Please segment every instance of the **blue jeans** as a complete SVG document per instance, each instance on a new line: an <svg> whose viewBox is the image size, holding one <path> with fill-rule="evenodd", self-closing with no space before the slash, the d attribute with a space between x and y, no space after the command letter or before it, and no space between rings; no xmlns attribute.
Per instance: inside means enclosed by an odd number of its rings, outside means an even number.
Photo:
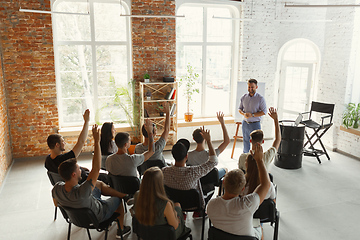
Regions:
<svg viewBox="0 0 360 240"><path fill-rule="evenodd" d="M243 151L244 153L248 153L250 149L250 133L255 130L261 129L261 127L260 122L248 123L244 120L242 122L243 143Z"/></svg>
<svg viewBox="0 0 360 240"><path fill-rule="evenodd" d="M111 197L105 200L102 200L101 197L101 190L96 187L95 187L92 192L92 195L102 203L103 209L103 215L102 219L99 219L99 223L100 222L104 221L110 218L117 209L121 203L121 199L117 197Z"/></svg>

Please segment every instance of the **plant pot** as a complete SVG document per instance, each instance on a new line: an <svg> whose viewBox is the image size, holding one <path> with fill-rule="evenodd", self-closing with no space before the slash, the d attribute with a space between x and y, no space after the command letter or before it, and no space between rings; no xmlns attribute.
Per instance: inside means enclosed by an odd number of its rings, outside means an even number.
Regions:
<svg viewBox="0 0 360 240"><path fill-rule="evenodd" d="M151 100L151 96L147 96L146 99L147 100Z"/></svg>
<svg viewBox="0 0 360 240"><path fill-rule="evenodd" d="M159 113L162 118L164 116L164 112L161 112Z"/></svg>
<svg viewBox="0 0 360 240"><path fill-rule="evenodd" d="M185 122L192 122L193 117L193 113L190 113L188 112L184 114L185 116Z"/></svg>
<svg viewBox="0 0 360 240"><path fill-rule="evenodd" d="M150 81L150 79L144 79L145 84L146 83L149 83Z"/></svg>
<svg viewBox="0 0 360 240"><path fill-rule="evenodd" d="M130 145L130 147L128 149L128 154L132 155L133 153L134 155L135 151L136 144L134 145Z"/></svg>

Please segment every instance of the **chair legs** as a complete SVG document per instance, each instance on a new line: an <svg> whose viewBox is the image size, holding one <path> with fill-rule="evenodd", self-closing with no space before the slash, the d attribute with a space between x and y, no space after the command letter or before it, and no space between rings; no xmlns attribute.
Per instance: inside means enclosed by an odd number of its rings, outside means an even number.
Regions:
<svg viewBox="0 0 360 240"><path fill-rule="evenodd" d="M57 206L55 206L54 220L54 222L57 218Z"/></svg>
<svg viewBox="0 0 360 240"><path fill-rule="evenodd" d="M71 224L69 221L68 234L68 238L66 239L70 240L71 230Z"/></svg>
<svg viewBox="0 0 360 240"><path fill-rule="evenodd" d="M314 130L313 136L312 134L310 138L309 136L307 132L308 131L305 131L305 135L307 139L307 140L304 145L304 150L308 143L309 145L310 143L310 150L311 148L313 152L310 153L311 156L315 156L320 164L321 164L321 161L319 157L320 155L325 154L328 160L330 160L330 158L326 150L326 149L321 140L321 137L328 131L329 127L322 131L320 135L318 134L321 129L321 128L316 129L312 129ZM322 150L318 150L313 146L319 141L320 144L322 148ZM310 141L316 136L316 140L314 142Z"/></svg>
<svg viewBox="0 0 360 240"><path fill-rule="evenodd" d="M202 227L201 240L204 240L204 232L205 228L204 230L205 226L205 207L202 212L203 216L202 223Z"/></svg>
<svg viewBox="0 0 360 240"><path fill-rule="evenodd" d="M276 213L275 227L274 230L274 234L273 239L276 240L278 239L278 233L279 225L280 213L278 210Z"/></svg>

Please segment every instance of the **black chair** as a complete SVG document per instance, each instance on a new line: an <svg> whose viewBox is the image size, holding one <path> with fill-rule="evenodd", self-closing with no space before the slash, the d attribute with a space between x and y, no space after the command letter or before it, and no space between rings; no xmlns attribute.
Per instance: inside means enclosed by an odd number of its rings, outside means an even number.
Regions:
<svg viewBox="0 0 360 240"><path fill-rule="evenodd" d="M132 196L139 190L140 186L140 181L138 177L131 176L127 176L113 175L109 172L108 177L109 183L111 187L118 191L122 193L128 194ZM127 209L126 204L124 199L124 202L125 212L127 212Z"/></svg>
<svg viewBox="0 0 360 240"><path fill-rule="evenodd" d="M47 170L47 174L50 181L53 187L57 182L61 181L64 181L60 175L60 174L48 171ZM55 206L54 221L56 220L57 216L57 206Z"/></svg>
<svg viewBox="0 0 360 240"><path fill-rule="evenodd" d="M218 170L217 168L212 169L208 174L201 178L200 179L205 200L205 202L209 202L207 201L210 200L213 195L215 191L215 186L219 187L218 196L222 195L221 194L222 186L222 180L219 179L219 175Z"/></svg>
<svg viewBox="0 0 360 240"><path fill-rule="evenodd" d="M134 217L132 219L133 232L137 235L138 239L148 240L184 240L188 238L192 240L191 229L187 228L184 234L177 239L176 239L175 230L173 226L166 224L168 225L143 226L145 225L140 224L137 219Z"/></svg>
<svg viewBox="0 0 360 240"><path fill-rule="evenodd" d="M158 166L160 169L164 167L165 166L162 160L148 160L146 161L141 165L137 167L137 169L139 173L140 177L142 176L147 169L151 167Z"/></svg>
<svg viewBox="0 0 360 240"><path fill-rule="evenodd" d="M321 163L319 156L325 154L330 161L330 158L321 140L321 138L329 129L333 124L332 121L334 108L335 104L331 104L316 102L312 101L311 108L310 112L305 112L301 115L309 114L308 120L301 121L301 123L305 125L306 128L312 129L315 132L309 137L308 133L305 129L305 133L307 140L304 145L303 148L304 155L316 157L319 163ZM322 114L327 114L321 117L321 124L318 123L312 120L311 117L314 112ZM313 146L318 142L319 142L322 148L323 149L317 149ZM330 120L325 121L328 123L324 123L325 118ZM309 144L310 145L308 149L305 148ZM313 140L314 137L314 142Z"/></svg>
<svg viewBox="0 0 360 240"><path fill-rule="evenodd" d="M168 197L174 202L179 202L183 211L186 212L195 212L193 211L201 212L203 217L202 220L202 227L201 240L205 239L204 238L205 215L205 205L203 208L202 204L202 200L201 202L202 197L198 190L194 189L186 190L180 190L171 188L165 185L165 190Z"/></svg>
<svg viewBox="0 0 360 240"><path fill-rule="evenodd" d="M237 235L232 234L221 230L216 228L213 226L212 225L209 229L208 234L208 240L257 240L257 238L253 236Z"/></svg>
<svg viewBox="0 0 360 240"><path fill-rule="evenodd" d="M273 240L277 240L278 238L279 221L280 217L280 213L276 208L276 203L271 199L265 199L259 207L257 211L254 213L253 218L259 218L261 223L271 223L271 226L275 225L274 226L274 231Z"/></svg>
<svg viewBox="0 0 360 240"><path fill-rule="evenodd" d="M79 227L88 229L87 230L87 231L89 239L91 239L91 237L89 229L95 229L100 232L105 230L105 240L107 240L108 229L110 225L111 227L112 222L116 221L118 226L118 228L120 228L120 224L118 220L119 215L121 214L114 212L114 213L109 219L102 222L99 222L97 218L93 212L88 208L77 208L79 209L74 208L59 206L60 209L65 219L69 224L68 231L68 238L66 239L70 240L71 230L71 224L73 224ZM123 240L123 237L121 233L121 239Z"/></svg>

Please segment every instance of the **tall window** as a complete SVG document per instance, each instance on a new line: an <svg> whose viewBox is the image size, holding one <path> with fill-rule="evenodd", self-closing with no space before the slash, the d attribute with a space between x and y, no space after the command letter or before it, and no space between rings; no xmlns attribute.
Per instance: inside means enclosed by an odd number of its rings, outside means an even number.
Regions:
<svg viewBox="0 0 360 240"><path fill-rule="evenodd" d="M313 97L316 81L316 73L318 73L318 68L320 61L320 55L317 46L312 42L306 39L296 39L286 43L281 49L279 54L281 65L279 92L279 99L278 103L280 118L289 119L294 120L298 115L298 114L309 110L310 108L311 100Z"/></svg>
<svg viewBox="0 0 360 240"><path fill-rule="evenodd" d="M181 78L186 75L187 65L189 64L195 68L195 72L199 74L199 78L195 86L201 91L198 95L196 92L194 96L195 102L190 103L195 117L206 117L215 116L217 111L221 110L228 115L231 113L230 109L231 93L233 74L234 43L235 41L233 21L228 19L214 19L213 15L228 18L234 17L233 9L224 5L208 6L187 5L185 4L178 8L177 14L187 16L184 18L177 18L177 26L176 30L177 44L177 79ZM180 93L184 91L181 86L178 97L179 108L179 119L183 118L186 111L186 98Z"/></svg>
<svg viewBox="0 0 360 240"><path fill-rule="evenodd" d="M92 121L100 122L126 120L125 115L119 107L114 105L114 98L117 88L121 86L127 87L130 76L130 44L129 23L127 18L120 17L120 13L128 13L128 9L124 4L120 6L120 1L115 0L56 0L53 5L53 11L66 12L85 12L89 11L89 15L73 15L53 14L54 46L55 53L58 105L60 126L74 126L83 124L82 114L86 108L90 108Z"/></svg>

